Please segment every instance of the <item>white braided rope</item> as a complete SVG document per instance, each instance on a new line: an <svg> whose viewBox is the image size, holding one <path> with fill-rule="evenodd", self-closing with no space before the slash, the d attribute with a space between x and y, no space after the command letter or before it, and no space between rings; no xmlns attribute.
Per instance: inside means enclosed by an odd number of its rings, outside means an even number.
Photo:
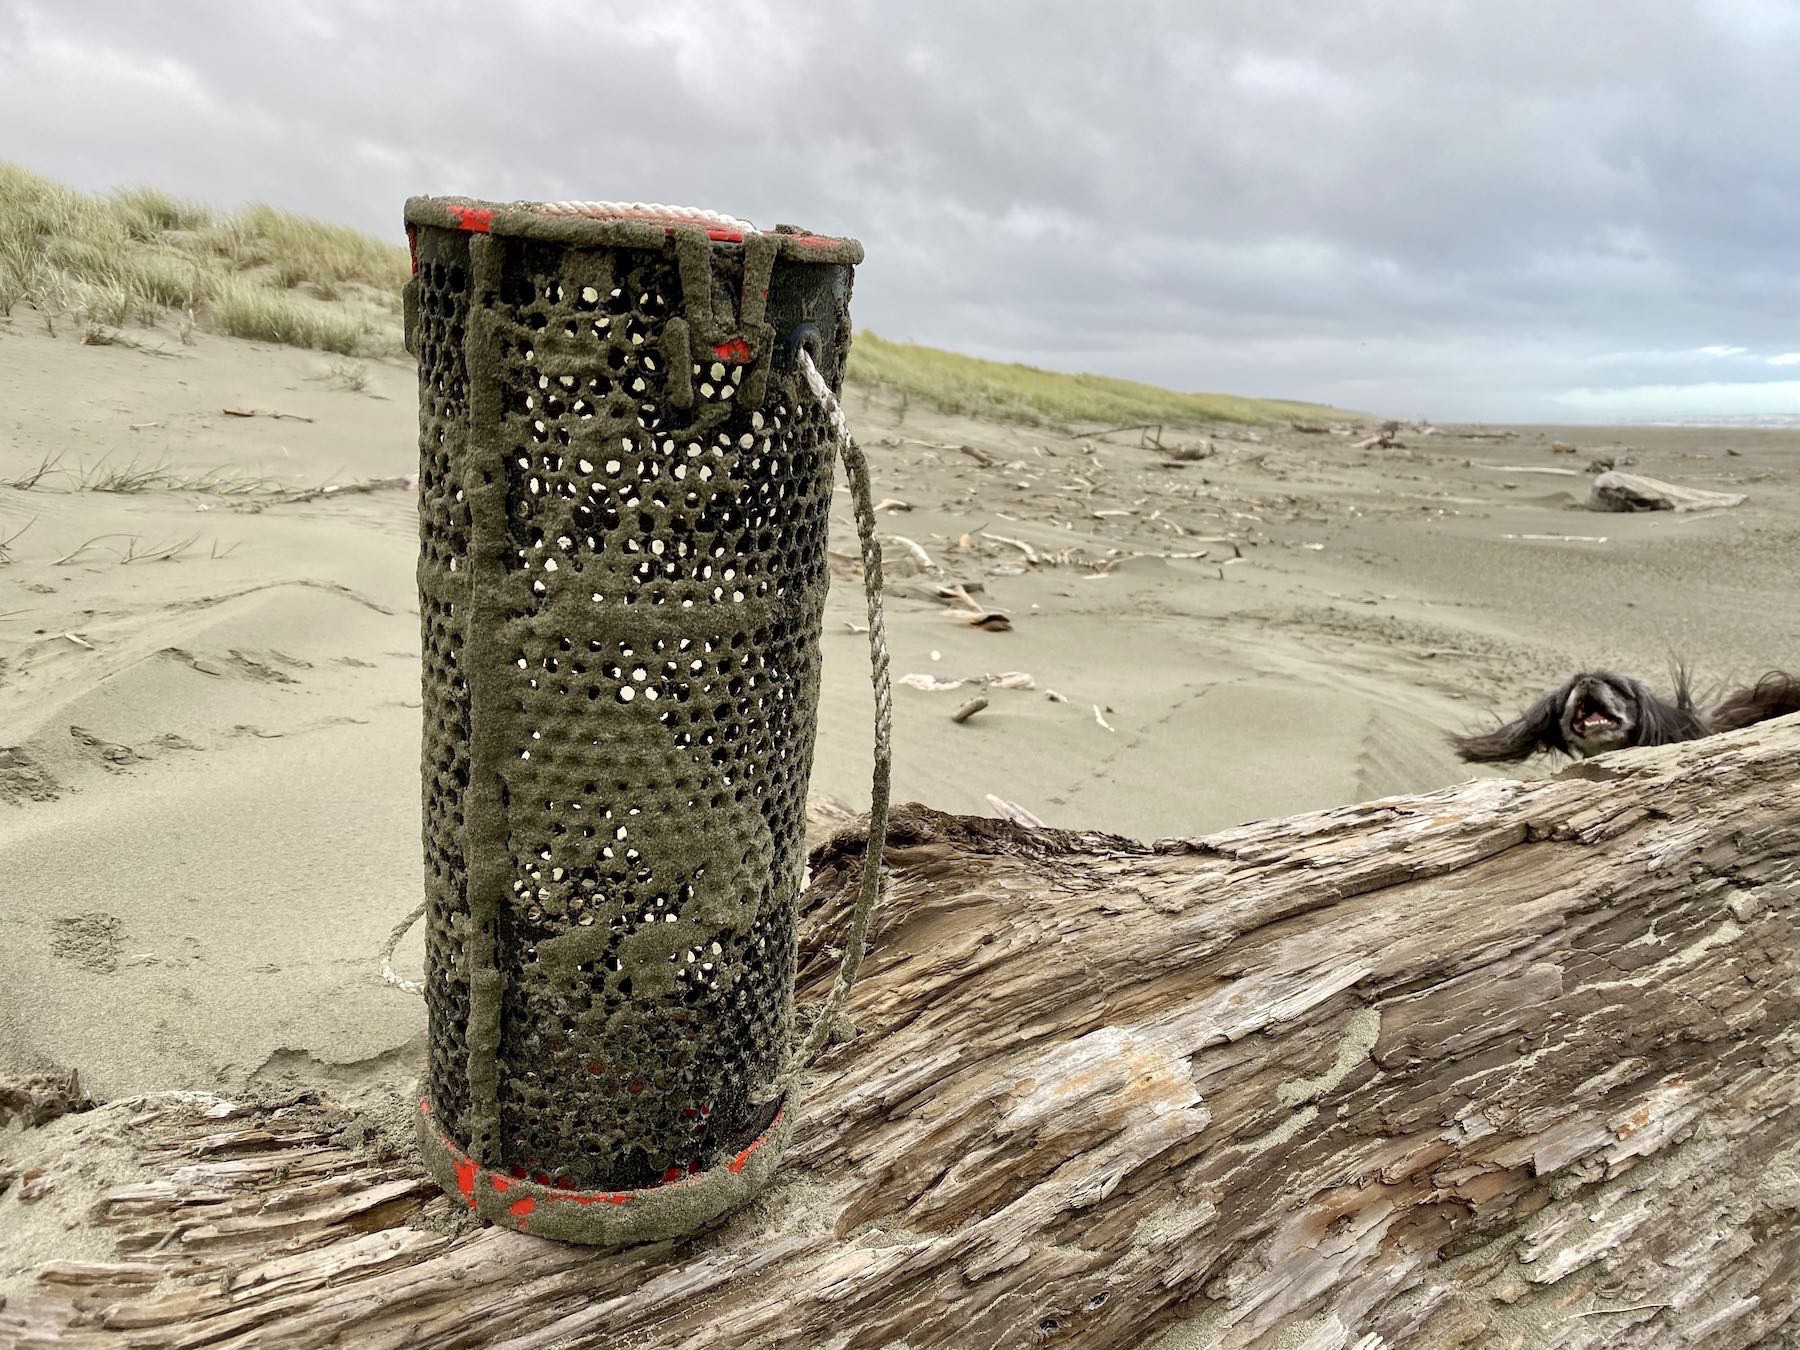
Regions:
<svg viewBox="0 0 1800 1350"><path fill-rule="evenodd" d="M381 948L382 976L384 983L408 993L423 994L424 986L422 982L403 977L394 970L392 962L399 943L408 931L425 913L428 902L421 902L393 930Z"/></svg>
<svg viewBox="0 0 1800 1350"><path fill-rule="evenodd" d="M755 232L755 227L750 222L721 213L702 209L654 203L591 201L554 201L530 204L538 211L552 215L576 215L602 219L669 221L710 226L745 232Z"/></svg>
<svg viewBox="0 0 1800 1350"><path fill-rule="evenodd" d="M801 348L796 364L810 392L825 409L849 483L863 559L874 704L874 764L870 809L861 875L844 952L831 990L807 1034L776 1082L777 1094L789 1091L829 1038L860 971L874 911L880 900L889 808L892 747L892 694L882 598L882 560L866 458L850 433L842 409L807 350Z"/></svg>

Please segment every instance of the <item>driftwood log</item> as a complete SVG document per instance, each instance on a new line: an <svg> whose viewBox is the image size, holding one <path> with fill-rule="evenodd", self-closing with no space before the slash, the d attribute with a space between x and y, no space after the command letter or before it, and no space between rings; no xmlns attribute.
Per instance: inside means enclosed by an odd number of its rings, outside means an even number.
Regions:
<svg viewBox="0 0 1800 1350"><path fill-rule="evenodd" d="M1609 468L1594 479L1586 505L1588 510L1604 512L1629 512L1670 510L1682 512L1735 507L1747 500L1745 494L1694 488Z"/></svg>
<svg viewBox="0 0 1800 1350"><path fill-rule="evenodd" d="M100 1250L43 1266L0 1313L5 1346L799 1346L1307 1346L1731 1347L1800 1345L1800 718L1685 745L1606 757L1534 783L1495 780L1157 844L906 809L894 821L892 894L851 1010L859 1033L821 1061L778 1181L753 1208L699 1238L604 1254L503 1231L458 1231L452 1207L409 1162L318 1102L276 1107L167 1096L105 1106L11 1138L14 1196L1 1196L0 1258L52 1220L91 1216ZM803 995L826 988L864 844L848 831L815 851ZM82 1180L79 1161L110 1147L121 1160ZM56 1145L48 1160L20 1170L33 1138Z"/></svg>

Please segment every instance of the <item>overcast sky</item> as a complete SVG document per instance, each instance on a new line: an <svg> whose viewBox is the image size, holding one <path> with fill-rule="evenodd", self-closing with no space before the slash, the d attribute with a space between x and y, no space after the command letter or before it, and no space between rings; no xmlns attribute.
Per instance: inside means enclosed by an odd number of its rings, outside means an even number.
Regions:
<svg viewBox="0 0 1800 1350"><path fill-rule="evenodd" d="M1005 359L1131 376L1177 387L1308 398L1400 416L1538 419L1800 411L1800 0L1101 0L562 3L202 0L0 0L0 156L87 189L145 182L228 205L257 198L399 238L400 201L411 193L677 202L859 237L866 246L853 315L869 331Z"/></svg>

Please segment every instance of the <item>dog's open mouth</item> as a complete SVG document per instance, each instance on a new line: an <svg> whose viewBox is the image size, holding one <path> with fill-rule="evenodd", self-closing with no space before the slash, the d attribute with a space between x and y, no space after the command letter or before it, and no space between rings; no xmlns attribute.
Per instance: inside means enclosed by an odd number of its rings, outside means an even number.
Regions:
<svg viewBox="0 0 1800 1350"><path fill-rule="evenodd" d="M1619 718L1596 703L1584 697L1576 705L1571 724L1577 734L1590 735L1598 732L1619 730L1621 726Z"/></svg>

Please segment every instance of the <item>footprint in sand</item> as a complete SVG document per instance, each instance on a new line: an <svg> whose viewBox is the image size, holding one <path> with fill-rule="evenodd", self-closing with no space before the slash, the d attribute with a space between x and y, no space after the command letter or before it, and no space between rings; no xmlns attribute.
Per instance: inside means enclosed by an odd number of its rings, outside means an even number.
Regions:
<svg viewBox="0 0 1800 1350"><path fill-rule="evenodd" d="M117 917L104 912L93 911L54 920L50 951L53 958L69 961L82 968L97 973L113 973L118 967L122 923Z"/></svg>
<svg viewBox="0 0 1800 1350"><path fill-rule="evenodd" d="M72 738L96 756L107 769L119 772L129 765L148 758L129 746L110 742L83 728L71 725L69 729Z"/></svg>
<svg viewBox="0 0 1800 1350"><path fill-rule="evenodd" d="M59 794L57 784L48 771L44 769L21 747L0 747L0 801L15 803L55 800Z"/></svg>
<svg viewBox="0 0 1800 1350"><path fill-rule="evenodd" d="M278 667L282 664L304 666L308 663L299 662L272 651L255 655L234 648L230 652L231 663L240 675L268 683L291 684L299 683L295 678Z"/></svg>
<svg viewBox="0 0 1800 1350"><path fill-rule="evenodd" d="M160 654L185 664L199 673L218 678L230 675L272 684L298 684L298 680L283 669L311 669L311 662L273 650L259 653L230 648L228 660L203 656L177 647L163 648Z"/></svg>

